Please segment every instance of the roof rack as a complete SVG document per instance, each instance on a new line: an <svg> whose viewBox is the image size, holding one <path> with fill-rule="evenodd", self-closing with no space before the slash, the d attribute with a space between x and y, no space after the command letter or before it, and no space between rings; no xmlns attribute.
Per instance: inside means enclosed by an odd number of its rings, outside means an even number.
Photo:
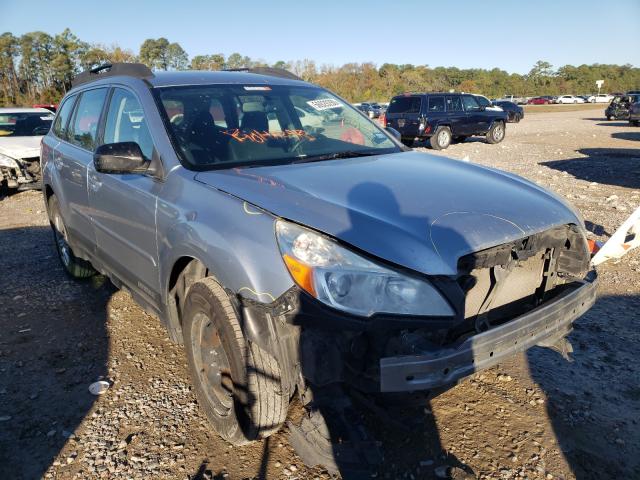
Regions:
<svg viewBox="0 0 640 480"><path fill-rule="evenodd" d="M83 72L77 75L72 81L72 86L74 87L100 79L106 76L115 76L120 75L129 76L142 79L155 77L153 73L146 65L139 63L107 63Z"/></svg>
<svg viewBox="0 0 640 480"><path fill-rule="evenodd" d="M258 74L271 76L276 77L289 79L303 81L301 78L292 73L287 70L279 68L269 67L254 67L250 68L242 68L226 69L223 71L237 72L241 72Z"/></svg>

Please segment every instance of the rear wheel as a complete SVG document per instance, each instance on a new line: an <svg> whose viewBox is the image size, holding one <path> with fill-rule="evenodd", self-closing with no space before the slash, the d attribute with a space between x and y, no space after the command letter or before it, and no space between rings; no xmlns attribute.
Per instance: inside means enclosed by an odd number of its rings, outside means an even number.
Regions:
<svg viewBox="0 0 640 480"><path fill-rule="evenodd" d="M54 241L59 258L66 272L71 276L75 278L87 278L93 276L96 272L88 261L76 257L68 243L68 235L60 211L59 203L56 196L52 195L48 200L50 222L53 230Z"/></svg>
<svg viewBox="0 0 640 480"><path fill-rule="evenodd" d="M260 438L265 438L278 430L286 418L289 397L282 385L280 368L276 359L256 345L246 340L240 327L240 322L226 292L213 278L208 277L195 283L189 288L185 304L183 325L185 344L191 377L199 404L217 433L226 440L235 445L245 444Z"/></svg>
<svg viewBox="0 0 640 480"><path fill-rule="evenodd" d="M431 136L429 141L432 148L436 150L440 150L445 149L451 144L452 138L451 130L447 127L438 127L432 136Z"/></svg>
<svg viewBox="0 0 640 480"><path fill-rule="evenodd" d="M505 133L505 126L503 122L495 122L488 131L486 135L486 139L488 143L492 144L496 144L500 142L504 139Z"/></svg>

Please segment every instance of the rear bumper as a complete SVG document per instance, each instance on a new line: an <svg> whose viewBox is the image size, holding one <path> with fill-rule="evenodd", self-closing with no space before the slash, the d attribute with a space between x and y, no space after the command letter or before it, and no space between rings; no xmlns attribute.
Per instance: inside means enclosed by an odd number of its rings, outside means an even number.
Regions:
<svg viewBox="0 0 640 480"><path fill-rule="evenodd" d="M380 358L380 391L385 392L401 392L427 390L455 383L459 380L477 371L488 368L513 355L536 345L550 347L567 335L572 329L572 323L583 314L595 303L597 283L594 271L592 279L571 290L564 292L550 303L543 305L500 326L473 336L454 348L444 348L431 353L418 356L405 356Z"/></svg>

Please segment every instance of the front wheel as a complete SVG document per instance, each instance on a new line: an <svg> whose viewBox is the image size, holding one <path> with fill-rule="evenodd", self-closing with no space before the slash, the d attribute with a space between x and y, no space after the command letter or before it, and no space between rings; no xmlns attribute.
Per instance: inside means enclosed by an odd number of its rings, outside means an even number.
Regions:
<svg viewBox="0 0 640 480"><path fill-rule="evenodd" d="M495 122L488 131L486 135L486 139L488 143L492 144L496 144L500 142L504 139L505 133L505 127L504 123L500 122Z"/></svg>
<svg viewBox="0 0 640 480"><path fill-rule="evenodd" d="M289 396L281 381L281 371L276 359L244 337L236 311L224 289L213 278L209 277L194 283L189 289L185 304L183 325L185 345L191 378L199 404L217 433L231 444L242 445L260 438L265 438L278 430L286 419Z"/></svg>
<svg viewBox="0 0 640 480"><path fill-rule="evenodd" d="M61 215L58 199L54 194L48 199L48 205L50 222L53 232L55 246L60 260L65 270L71 277L79 279L88 278L96 274L96 272L88 261L76 257L68 242L68 234Z"/></svg>
<svg viewBox="0 0 640 480"><path fill-rule="evenodd" d="M447 148L451 143L452 139L452 135L451 130L447 127L438 127L434 133L429 140L431 147L435 150L442 150Z"/></svg>

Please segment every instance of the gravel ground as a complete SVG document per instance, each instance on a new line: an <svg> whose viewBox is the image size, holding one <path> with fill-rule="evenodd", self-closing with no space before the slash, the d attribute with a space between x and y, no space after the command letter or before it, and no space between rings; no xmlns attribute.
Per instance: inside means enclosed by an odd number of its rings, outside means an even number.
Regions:
<svg viewBox="0 0 640 480"><path fill-rule="evenodd" d="M82 284L66 278L56 258L40 192L23 192L0 200L0 478L167 478L190 479L221 478L330 478L321 468L307 469L288 444L286 428L266 441L232 449L209 428L190 387L183 350L171 343L156 319L145 314L126 293L116 290L100 276ZM595 307L578 322L570 338L574 346L574 363L565 362L558 353L538 348L470 378L426 404L389 412L406 427L376 417L369 420L382 442L386 458L378 478L434 478L447 466L460 466L480 478L513 479L567 479L640 478L640 362L636 359L640 342L640 251L634 251L621 261L601 266L599 299ZM592 238L605 240L640 203L640 130L622 122L604 122L601 110L528 114L523 123L508 126L506 139L501 145L489 145L476 138L453 146L441 154L514 172L560 193L581 210ZM87 387L100 378L113 383L105 395L93 397ZM299 416L302 408L294 404L290 415Z"/></svg>

